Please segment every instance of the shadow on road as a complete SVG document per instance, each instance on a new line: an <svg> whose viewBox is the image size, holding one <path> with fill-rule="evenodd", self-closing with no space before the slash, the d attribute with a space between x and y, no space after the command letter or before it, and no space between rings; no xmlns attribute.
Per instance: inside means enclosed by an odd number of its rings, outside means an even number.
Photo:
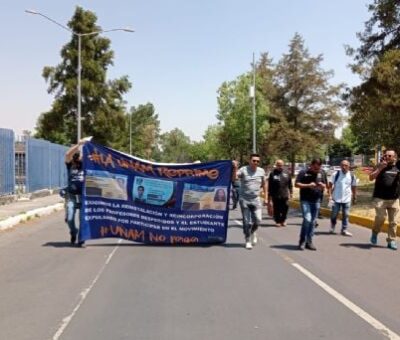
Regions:
<svg viewBox="0 0 400 340"><path fill-rule="evenodd" d="M295 250L298 251L299 249L298 245L292 244L283 244L281 245L271 245L270 248L277 249L291 250L291 251Z"/></svg>
<svg viewBox="0 0 400 340"><path fill-rule="evenodd" d="M71 242L64 241L62 242L48 242L42 245L43 247L47 247L64 248L76 248L77 246L70 243Z"/></svg>
<svg viewBox="0 0 400 340"><path fill-rule="evenodd" d="M364 243L344 243L340 244L340 246L348 248L353 247L353 248L366 249L378 248L382 248L384 247L374 246L370 245L372 244Z"/></svg>
<svg viewBox="0 0 400 340"><path fill-rule="evenodd" d="M85 243L85 248L96 247L113 247L117 246L122 247L145 247L168 248L208 248L218 246L218 247L233 248L243 248L245 243L227 243L205 244L153 244L133 243L135 242L129 243L90 243L90 241ZM69 242L47 242L42 245L43 247L66 248L81 248L76 245L73 245Z"/></svg>
<svg viewBox="0 0 400 340"><path fill-rule="evenodd" d="M316 231L315 230L314 235L325 236L334 236L337 234L333 234L328 231Z"/></svg>

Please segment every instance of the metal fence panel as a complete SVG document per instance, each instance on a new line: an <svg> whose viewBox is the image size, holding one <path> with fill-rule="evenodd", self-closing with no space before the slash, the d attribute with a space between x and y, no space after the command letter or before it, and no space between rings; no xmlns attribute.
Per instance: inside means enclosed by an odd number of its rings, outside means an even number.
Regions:
<svg viewBox="0 0 400 340"><path fill-rule="evenodd" d="M64 161L65 154L68 148L60 145L51 143L47 141L32 138L28 138L25 142L26 179L26 191L31 192L43 189L51 189L63 187L67 185L67 173Z"/></svg>
<svg viewBox="0 0 400 340"><path fill-rule="evenodd" d="M15 152L14 146L15 136L12 130L0 128L0 195L6 195L13 194L15 190L15 160L14 156Z"/></svg>

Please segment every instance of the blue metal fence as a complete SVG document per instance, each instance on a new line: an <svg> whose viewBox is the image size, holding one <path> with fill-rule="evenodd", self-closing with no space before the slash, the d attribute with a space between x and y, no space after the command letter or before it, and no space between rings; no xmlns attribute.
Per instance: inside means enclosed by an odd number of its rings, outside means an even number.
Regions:
<svg viewBox="0 0 400 340"><path fill-rule="evenodd" d="M14 133L12 130L0 128L0 195L9 195L14 193L15 187L15 149L14 145L15 137Z"/></svg>
<svg viewBox="0 0 400 340"><path fill-rule="evenodd" d="M61 188L67 185L67 173L64 161L65 154L68 148L60 145L51 143L47 141L32 138L28 138L25 142L26 179L26 191L31 192L43 189Z"/></svg>

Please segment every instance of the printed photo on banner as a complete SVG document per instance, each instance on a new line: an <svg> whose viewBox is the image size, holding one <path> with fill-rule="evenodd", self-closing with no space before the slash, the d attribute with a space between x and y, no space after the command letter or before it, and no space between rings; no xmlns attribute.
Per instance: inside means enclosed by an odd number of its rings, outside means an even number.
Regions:
<svg viewBox="0 0 400 340"><path fill-rule="evenodd" d="M85 180L85 195L89 197L100 197L112 199L124 200L128 200L127 193L127 176L119 174L115 174L107 171L91 170L87 170Z"/></svg>
<svg viewBox="0 0 400 340"><path fill-rule="evenodd" d="M137 176L136 176L134 180L132 195L133 199L135 203L144 204L167 207L171 208L175 206L176 200L175 194L176 190L176 183L172 181L162 180Z"/></svg>
<svg viewBox="0 0 400 340"><path fill-rule="evenodd" d="M182 210L225 210L227 202L227 187L213 187L197 185L195 184L185 183L184 187L182 205Z"/></svg>

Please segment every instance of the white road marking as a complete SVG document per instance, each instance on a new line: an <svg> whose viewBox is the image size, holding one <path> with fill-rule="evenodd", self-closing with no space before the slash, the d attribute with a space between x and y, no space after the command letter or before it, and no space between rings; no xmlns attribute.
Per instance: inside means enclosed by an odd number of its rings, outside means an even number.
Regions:
<svg viewBox="0 0 400 340"><path fill-rule="evenodd" d="M380 332L386 337L391 340L400 340L400 335L394 332L378 320L358 306L341 294L325 283L313 274L306 269L300 265L294 262L292 258L286 255L281 252L276 251L276 253L319 286L329 294L369 324ZM259 237L259 240L266 245L268 244L262 237ZM243 224L238 220L234 220L238 224Z"/></svg>
<svg viewBox="0 0 400 340"><path fill-rule="evenodd" d="M383 334L385 336L389 339L394 340L400 340L400 336L391 330L386 326L372 316L361 308L356 305L348 299L325 283L317 277L300 265L296 263L291 263L293 266L310 279L324 290L330 295L340 302L361 318Z"/></svg>
<svg viewBox="0 0 400 340"><path fill-rule="evenodd" d="M60 326L57 331L54 335L52 339L54 340L58 340L73 318L79 309L90 292L102 274L104 270L111 260L117 249L122 241L122 239L120 239L117 244L112 251L108 256L105 262L92 282L89 287L83 290L80 294L80 299L78 303L70 314L64 318L63 319Z"/></svg>

